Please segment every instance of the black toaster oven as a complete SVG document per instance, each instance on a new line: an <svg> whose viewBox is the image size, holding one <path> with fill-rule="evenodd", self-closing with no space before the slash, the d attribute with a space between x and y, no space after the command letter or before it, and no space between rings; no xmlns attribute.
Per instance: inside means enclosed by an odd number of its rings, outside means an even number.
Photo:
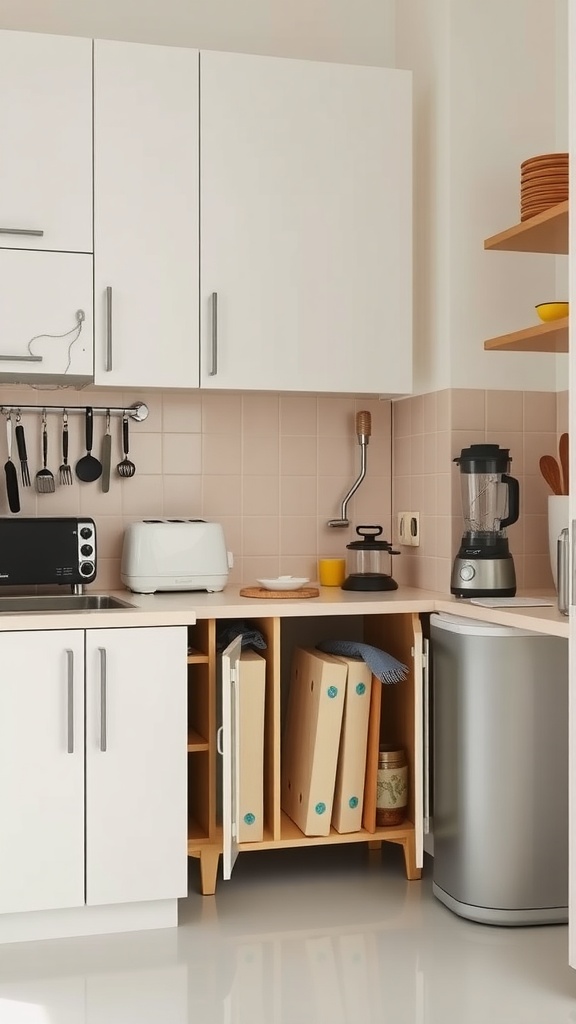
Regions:
<svg viewBox="0 0 576 1024"><path fill-rule="evenodd" d="M0 517L0 586L59 584L75 585L93 582L96 577L97 565L96 526L92 519L71 517L44 517L28 518Z"/></svg>

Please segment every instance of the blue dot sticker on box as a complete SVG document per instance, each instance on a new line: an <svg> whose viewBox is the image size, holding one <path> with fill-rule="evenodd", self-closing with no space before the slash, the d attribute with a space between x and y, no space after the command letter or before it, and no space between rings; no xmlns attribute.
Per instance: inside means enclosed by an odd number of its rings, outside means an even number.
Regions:
<svg viewBox="0 0 576 1024"><path fill-rule="evenodd" d="M336 686L330 685L332 686L328 687L327 693L328 697L332 699L336 697L338 693L338 689Z"/></svg>
<svg viewBox="0 0 576 1024"><path fill-rule="evenodd" d="M360 696L364 695L366 691L366 685L362 682L361 682L356 685L356 693Z"/></svg>
<svg viewBox="0 0 576 1024"><path fill-rule="evenodd" d="M324 814L326 810L326 804L322 802L320 802L316 804L315 808L316 814L320 815Z"/></svg>
<svg viewBox="0 0 576 1024"><path fill-rule="evenodd" d="M256 820L256 818L254 814L250 812L249 812L244 815L244 823L249 826L254 824Z"/></svg>

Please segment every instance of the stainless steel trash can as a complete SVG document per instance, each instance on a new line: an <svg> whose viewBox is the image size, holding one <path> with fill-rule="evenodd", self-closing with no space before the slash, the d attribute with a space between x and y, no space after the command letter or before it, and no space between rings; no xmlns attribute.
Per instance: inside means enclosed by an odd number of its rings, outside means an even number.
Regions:
<svg viewBox="0 0 576 1024"><path fill-rule="evenodd" d="M479 922L503 925L527 925L566 922L568 912L568 640L440 613L431 615L431 642L433 666L433 807L434 849L433 894L458 915Z"/></svg>

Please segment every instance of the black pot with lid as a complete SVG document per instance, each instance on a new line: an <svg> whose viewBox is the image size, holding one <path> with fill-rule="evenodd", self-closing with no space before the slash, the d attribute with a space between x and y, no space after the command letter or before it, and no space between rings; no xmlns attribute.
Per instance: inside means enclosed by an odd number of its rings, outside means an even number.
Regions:
<svg viewBox="0 0 576 1024"><path fill-rule="evenodd" d="M384 565L390 565L390 556L399 554L388 541L379 539L383 531L382 527L377 525L361 525L356 528L356 532L361 539L350 542L346 547L350 552L348 559L349 574L342 585L342 590L359 591L390 591L398 589L398 584L389 573L384 572Z"/></svg>

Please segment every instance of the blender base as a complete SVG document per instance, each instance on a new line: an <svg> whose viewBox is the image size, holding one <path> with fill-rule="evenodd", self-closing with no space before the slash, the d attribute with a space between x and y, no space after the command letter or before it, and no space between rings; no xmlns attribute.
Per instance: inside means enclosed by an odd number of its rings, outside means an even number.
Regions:
<svg viewBox="0 0 576 1024"><path fill-rule="evenodd" d="M516 581L514 563L511 555L501 558L480 559L457 557L453 565L450 590L452 595L463 598L482 597L512 597L516 595Z"/></svg>

